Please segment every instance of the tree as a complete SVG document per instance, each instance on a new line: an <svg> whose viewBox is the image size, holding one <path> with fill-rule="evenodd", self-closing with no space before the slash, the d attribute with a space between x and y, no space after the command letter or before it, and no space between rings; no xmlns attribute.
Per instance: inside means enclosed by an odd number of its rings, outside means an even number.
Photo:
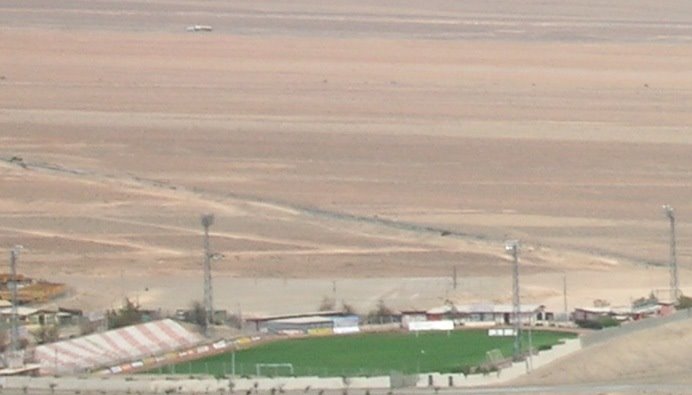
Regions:
<svg viewBox="0 0 692 395"><path fill-rule="evenodd" d="M243 321L241 316L237 314L229 314L227 318L227 325L234 328L241 329L243 328Z"/></svg>
<svg viewBox="0 0 692 395"><path fill-rule="evenodd" d="M319 311L333 311L335 308L336 303L334 299L326 296L324 296L318 308Z"/></svg>
<svg viewBox="0 0 692 395"><path fill-rule="evenodd" d="M106 315L109 329L114 329L137 324L142 322L143 314L140 309L139 305L133 302L129 298L125 298L123 307L118 310L114 310L108 311Z"/></svg>
<svg viewBox="0 0 692 395"><path fill-rule="evenodd" d="M394 311L386 305L383 299L380 299L375 309L369 312L367 317L367 321L371 323L384 323L385 318L390 319L394 315Z"/></svg>
<svg viewBox="0 0 692 395"><path fill-rule="evenodd" d="M201 328L206 331L207 321L207 313L205 308L200 301L193 301L189 314L188 320L193 323L197 324Z"/></svg>
<svg viewBox="0 0 692 395"><path fill-rule="evenodd" d="M4 329L0 329L0 353L5 352L7 348L9 345L10 337L8 332L9 331Z"/></svg>
<svg viewBox="0 0 692 395"><path fill-rule="evenodd" d="M687 309L692 308L692 297L688 297L681 294L679 297L677 306L675 307L678 309Z"/></svg>
<svg viewBox="0 0 692 395"><path fill-rule="evenodd" d="M357 312L353 305L349 304L345 301L342 301L342 312L349 315L357 315Z"/></svg>

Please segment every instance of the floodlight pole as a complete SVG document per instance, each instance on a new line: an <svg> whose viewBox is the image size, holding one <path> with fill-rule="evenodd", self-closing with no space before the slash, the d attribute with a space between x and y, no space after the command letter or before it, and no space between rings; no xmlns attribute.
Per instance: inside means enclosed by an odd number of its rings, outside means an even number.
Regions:
<svg viewBox="0 0 692 395"><path fill-rule="evenodd" d="M10 351L14 353L14 352L18 351L19 346L18 313L17 290L17 273L16 266L22 246L18 245L13 247L10 253L11 290L12 308L11 325Z"/></svg>
<svg viewBox="0 0 692 395"><path fill-rule="evenodd" d="M669 205L664 205L663 208L665 213L669 220L670 226L670 252L669 265L670 277L669 288L671 302L675 303L677 300L680 293L677 262L676 245L675 222L675 216L674 209Z"/></svg>
<svg viewBox="0 0 692 395"><path fill-rule="evenodd" d="M201 223L204 228L204 306L206 314L205 315L205 335L208 336L210 331L210 327L213 321L213 307L211 264L212 255L210 250L209 237L209 228L214 222L214 218L213 214L206 214L201 217Z"/></svg>
<svg viewBox="0 0 692 395"><path fill-rule="evenodd" d="M519 357L521 353L521 322L520 299L519 276L519 240L511 240L506 242L505 247L506 251L512 255L513 259L513 285L512 289L513 293L513 323L515 335L513 354L515 359Z"/></svg>

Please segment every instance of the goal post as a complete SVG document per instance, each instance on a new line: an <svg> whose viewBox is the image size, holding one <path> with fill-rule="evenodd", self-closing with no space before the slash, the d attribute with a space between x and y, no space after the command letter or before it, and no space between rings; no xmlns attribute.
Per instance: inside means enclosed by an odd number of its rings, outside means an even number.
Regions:
<svg viewBox="0 0 692 395"><path fill-rule="evenodd" d="M293 363L255 363L256 369L256 376L262 376L262 374L268 370L271 372L271 375L276 376L281 375L278 373L284 373L288 372L288 375L293 376L294 372Z"/></svg>
<svg viewBox="0 0 692 395"><path fill-rule="evenodd" d="M502 353L499 349L494 349L486 352L486 359L488 363L492 366L497 366L503 362L504 358L504 357Z"/></svg>

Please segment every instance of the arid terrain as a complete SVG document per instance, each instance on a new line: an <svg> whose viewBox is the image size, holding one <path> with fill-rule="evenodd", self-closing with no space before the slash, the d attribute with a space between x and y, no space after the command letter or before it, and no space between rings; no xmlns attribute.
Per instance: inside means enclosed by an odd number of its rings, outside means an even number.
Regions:
<svg viewBox="0 0 692 395"><path fill-rule="evenodd" d="M692 362L689 357L689 353L692 348L692 321L688 320L680 322L669 323L660 327L629 334L591 348L586 348L533 372L514 381L513 385L543 385L564 384L577 385L585 383L608 383L612 382L636 384L654 382L662 384L691 384L689 373L692 369Z"/></svg>
<svg viewBox="0 0 692 395"><path fill-rule="evenodd" d="M668 287L668 224L660 205L671 204L678 214L678 252L683 290L692 293L692 113L692 2L598 1L425 1L274 1L28 1L6 0L0 8L0 247L23 244L20 272L69 284L75 291L59 303L93 309L117 305L126 294L147 306L174 310L202 297L200 214L213 211L212 246L226 257L214 263L216 306L249 314L314 310L324 296L334 296L367 312L380 298L391 306L428 308L448 300L509 302L511 265L502 245L507 238L521 239L523 301L545 304L559 313L563 308L563 275L567 278L569 308L603 299L619 305ZM214 32L186 33L191 24L212 24ZM457 266L459 286L452 288L451 272Z"/></svg>

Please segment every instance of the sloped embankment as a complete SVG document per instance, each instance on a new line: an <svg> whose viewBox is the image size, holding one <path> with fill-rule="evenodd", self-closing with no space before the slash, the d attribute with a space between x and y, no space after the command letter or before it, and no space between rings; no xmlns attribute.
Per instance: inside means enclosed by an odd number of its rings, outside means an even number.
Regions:
<svg viewBox="0 0 692 395"><path fill-rule="evenodd" d="M516 380L515 384L575 384L589 382L686 383L692 383L692 309L679 313L683 318L663 325L625 334L584 348L578 352Z"/></svg>

